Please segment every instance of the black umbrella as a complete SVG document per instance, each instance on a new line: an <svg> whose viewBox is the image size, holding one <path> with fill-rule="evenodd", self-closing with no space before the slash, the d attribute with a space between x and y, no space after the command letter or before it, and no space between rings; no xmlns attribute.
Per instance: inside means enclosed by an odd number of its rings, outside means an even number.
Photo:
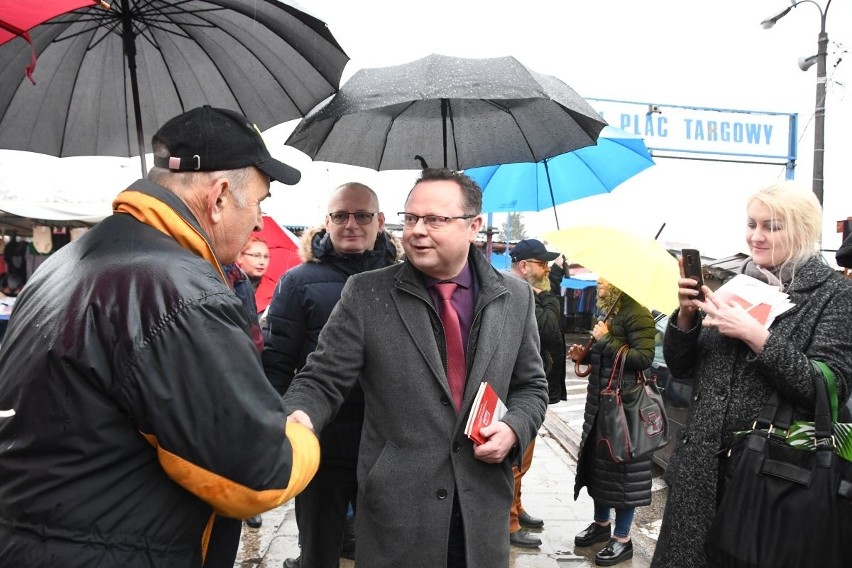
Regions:
<svg viewBox="0 0 852 568"><path fill-rule="evenodd" d="M261 129L304 116L312 107L335 92L348 59L323 22L279 0L116 0L110 9L86 8L60 16L31 30L32 44L38 59L34 86L24 74L31 57L30 45L18 38L0 46L0 148L37 152L61 157L84 155L142 156L143 177L146 172L144 154L151 148L143 133L152 133L169 118L204 104L241 111Z"/></svg>
<svg viewBox="0 0 852 568"><path fill-rule="evenodd" d="M363 166L377 170L422 168L424 164L460 169L497 164L537 161L593 144L606 123L581 96L557 78L532 71L513 58L467 59L434 54L410 63L385 68L368 68L357 71L328 102L301 121L286 142L317 160Z"/></svg>

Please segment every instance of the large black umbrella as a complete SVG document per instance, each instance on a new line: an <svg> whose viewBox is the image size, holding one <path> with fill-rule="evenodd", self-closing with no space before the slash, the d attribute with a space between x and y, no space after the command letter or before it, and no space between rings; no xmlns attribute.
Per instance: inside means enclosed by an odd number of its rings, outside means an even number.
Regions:
<svg viewBox="0 0 852 568"><path fill-rule="evenodd" d="M377 170L422 168L423 164L461 169L496 164L537 161L593 144L606 123L581 96L557 78L532 71L513 58L467 59L434 54L407 64L381 68L368 68L357 71L328 102L301 121L286 142L317 160L357 165Z"/></svg>
<svg viewBox="0 0 852 568"><path fill-rule="evenodd" d="M204 104L237 110L247 116L261 129L304 116L315 105L335 92L348 59L323 22L279 0L116 0L110 9L86 8L60 16L29 31L38 61L34 86L24 74L31 57L30 45L18 37L0 46L0 148L37 152L57 156L100 155L129 156L141 155L145 175L144 153L150 150L150 141L145 138L171 117Z"/></svg>

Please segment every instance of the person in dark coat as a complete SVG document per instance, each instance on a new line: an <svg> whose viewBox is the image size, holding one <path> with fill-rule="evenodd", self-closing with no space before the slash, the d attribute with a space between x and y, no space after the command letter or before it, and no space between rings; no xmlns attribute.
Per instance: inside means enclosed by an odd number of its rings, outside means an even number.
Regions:
<svg viewBox="0 0 852 568"><path fill-rule="evenodd" d="M655 330L653 318L649 310L605 280L598 279L598 307L602 314L611 310L609 320L597 322L592 333L595 340L584 362L591 364L582 434L574 490L575 501L584 486L594 501L594 521L574 538L577 547L587 547L597 542L608 541L603 549L596 553L595 560L597 565L610 566L632 558L633 548L629 534L636 506L650 505L652 456L616 464L605 447L596 442L596 421L600 403L600 391L606 387L613 369L617 353L622 346L629 346L624 357L623 381L650 367L655 351ZM569 349L569 357L576 362L580 358L582 347L576 344ZM615 528L611 530L610 515L615 508Z"/></svg>
<svg viewBox="0 0 852 568"><path fill-rule="evenodd" d="M535 294L535 314L541 346L540 352L547 377L554 364L554 359L561 356L564 364L565 346L559 323L561 314L559 297L550 293L549 267L548 262L553 260L560 254L548 251L542 242L536 239L526 239L518 242L513 248L510 255L512 260L510 272L529 283ZM541 538L520 529L524 527L538 529L543 527L544 521L529 514L524 508L521 500L522 478L531 466L535 444L534 439L524 451L521 465L513 468L514 480L514 498L510 514L510 544L526 548L534 548L541 545ZM548 383L548 390L552 393L553 387ZM562 381L564 385L565 378L563 373Z"/></svg>
<svg viewBox="0 0 852 568"><path fill-rule="evenodd" d="M351 275L395 264L402 255L402 245L384 230L385 219L374 190L363 184L352 182L338 186L329 199L325 225L305 232L299 253L304 263L287 271L278 283L270 305L263 361L267 376L280 394L284 395L298 370L304 365L308 355L315 350L320 334ZM301 553L299 559L287 559L284 567L335 568L339 565L347 508L350 502L357 504L356 466L364 415L364 396L360 385L356 383L334 419L323 430L320 440L322 460L318 473L302 494L296 497L296 517L300 533Z"/></svg>
<svg viewBox="0 0 852 568"><path fill-rule="evenodd" d="M836 252L835 258L838 265L847 269L852 268L852 235L848 235Z"/></svg>
<svg viewBox="0 0 852 568"><path fill-rule="evenodd" d="M822 361L834 372L840 404L847 400L852 373L852 283L827 265L819 251L822 232L822 211L814 193L791 182L780 182L754 193L747 201L745 236L751 253L739 270L787 293L795 307L777 316L767 329L736 303L723 303L705 286L706 302L695 301L697 281L681 277L679 285L679 308L672 314L664 339L664 357L673 376L694 382L694 393L685 426L678 432L676 449L664 476L670 487L660 533L652 563L653 568L702 568L708 565L703 546L716 512L717 499L723 487L726 450L734 440L734 432L751 430L763 406L775 390L796 409L792 420L813 420L816 393L812 360Z"/></svg>
<svg viewBox="0 0 852 568"><path fill-rule="evenodd" d="M548 276L550 281L550 291L559 301L559 330L561 338L559 344L551 347L552 365L547 373L549 396L549 404L556 404L567 399L567 390L566 379L567 369L566 358L567 354L564 321L565 298L562 294L562 282L564 277L568 275L566 271L564 255L559 254L551 264Z"/></svg>
<svg viewBox="0 0 852 568"><path fill-rule="evenodd" d="M246 118L233 111L204 106L168 120L152 138L155 168L116 197L112 215L46 259L19 295L0 354L0 411L0 459L0 567L44 566L201 567L215 513L241 519L281 505L307 486L319 463L319 442L307 428L287 421L286 408L265 377L245 309L229 285L221 266L234 261L251 232L262 229L260 202L268 196L271 179L294 185L300 173L270 156L258 131Z"/></svg>
<svg viewBox="0 0 852 568"><path fill-rule="evenodd" d="M547 390L539 349L533 293L528 284L508 274L499 273L473 244L482 225L481 190L471 178L450 169L425 169L407 197L402 219L405 262L350 276L315 348L283 397L293 419L322 431L355 383L360 382L365 398L365 415L358 461L358 496L356 565L360 568L434 568L438 567L509 568L509 511L513 496L512 466L519 463L522 451L536 435L546 412ZM486 441L476 446L463 432L479 386L486 381L509 408L504 417L480 429Z"/></svg>

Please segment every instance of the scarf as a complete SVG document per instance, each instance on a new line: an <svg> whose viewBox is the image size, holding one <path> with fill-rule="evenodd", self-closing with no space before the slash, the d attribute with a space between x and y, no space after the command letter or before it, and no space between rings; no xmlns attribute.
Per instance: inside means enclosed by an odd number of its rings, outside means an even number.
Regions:
<svg viewBox="0 0 852 568"><path fill-rule="evenodd" d="M792 280L795 273L795 265L791 263L786 263L772 269L768 269L758 265L753 261L752 257L747 257L740 266L740 273L747 275L770 285L778 287L779 291L784 291L789 285Z"/></svg>
<svg viewBox="0 0 852 568"><path fill-rule="evenodd" d="M202 233L188 222L175 210L167 204L153 196L134 190L125 190L117 196L113 203L113 213L125 213L171 237L183 248L190 251L208 261L217 271L224 283L229 283L213 251L212 247Z"/></svg>

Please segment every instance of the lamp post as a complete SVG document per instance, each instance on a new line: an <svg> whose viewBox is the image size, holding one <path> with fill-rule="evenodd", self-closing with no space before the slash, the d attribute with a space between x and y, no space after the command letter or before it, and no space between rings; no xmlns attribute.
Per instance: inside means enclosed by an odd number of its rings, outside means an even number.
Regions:
<svg viewBox="0 0 852 568"><path fill-rule="evenodd" d="M814 120L813 191L821 206L823 202L823 182L825 122L826 74L826 66L828 39L826 31L826 17L832 0L827 1L824 8L814 0L791 0L791 5L772 17L761 22L763 29L770 29L794 8L801 4L808 3L815 5L820 12L820 32L818 38L818 50L815 60L817 67L816 96ZM815 62L813 57L799 59L799 67L805 72Z"/></svg>

